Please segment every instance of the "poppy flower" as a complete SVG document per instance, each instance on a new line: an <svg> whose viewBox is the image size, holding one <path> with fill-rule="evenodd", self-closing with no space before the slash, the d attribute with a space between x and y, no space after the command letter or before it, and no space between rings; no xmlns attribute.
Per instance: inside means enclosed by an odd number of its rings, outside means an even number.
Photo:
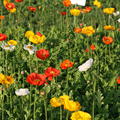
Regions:
<svg viewBox="0 0 120 120"><path fill-rule="evenodd" d="M100 2L97 0L95 0L93 3L93 5L98 6L96 7L101 8L102 6L101 2Z"/></svg>
<svg viewBox="0 0 120 120"><path fill-rule="evenodd" d="M63 4L66 8L67 7L71 6L71 1L69 0L63 0Z"/></svg>
<svg viewBox="0 0 120 120"><path fill-rule="evenodd" d="M74 32L77 33L79 33L83 30L80 28L74 28Z"/></svg>
<svg viewBox="0 0 120 120"><path fill-rule="evenodd" d="M30 91L26 88L21 88L17 90L16 89L15 94L18 96L24 96L30 93Z"/></svg>
<svg viewBox="0 0 120 120"><path fill-rule="evenodd" d="M117 79L117 84L120 84L120 75Z"/></svg>
<svg viewBox="0 0 120 120"><path fill-rule="evenodd" d="M60 65L61 69L66 69L73 66L74 64L74 63L67 59L68 60L64 60Z"/></svg>
<svg viewBox="0 0 120 120"><path fill-rule="evenodd" d="M64 16L65 15L67 15L67 12L60 12L60 14Z"/></svg>
<svg viewBox="0 0 120 120"><path fill-rule="evenodd" d="M95 50L96 49L95 45L92 44L90 47L91 50Z"/></svg>
<svg viewBox="0 0 120 120"><path fill-rule="evenodd" d="M3 41L7 39L7 36L4 34L0 33L0 41Z"/></svg>
<svg viewBox="0 0 120 120"><path fill-rule="evenodd" d="M29 11L35 12L36 10L36 8L32 6L28 6L30 7L27 7Z"/></svg>
<svg viewBox="0 0 120 120"><path fill-rule="evenodd" d="M115 10L115 8L104 8L103 11L104 13L109 14L113 14Z"/></svg>
<svg viewBox="0 0 120 120"><path fill-rule="evenodd" d="M3 20L5 17L6 16L0 16L0 20Z"/></svg>
<svg viewBox="0 0 120 120"><path fill-rule="evenodd" d="M78 9L74 8L70 10L71 15L75 16L79 16L79 15L81 11Z"/></svg>
<svg viewBox="0 0 120 120"><path fill-rule="evenodd" d="M91 58L84 63L78 67L78 68L80 72L85 71L86 71L91 67L93 63L93 59Z"/></svg>
<svg viewBox="0 0 120 120"><path fill-rule="evenodd" d="M40 32L36 32L36 36L37 35L41 37L43 36Z"/></svg>
<svg viewBox="0 0 120 120"><path fill-rule="evenodd" d="M28 51L30 55L34 54L34 52L35 52L37 48L32 45L28 44L29 45L24 45L24 49Z"/></svg>
<svg viewBox="0 0 120 120"><path fill-rule="evenodd" d="M60 70L50 67L49 67L45 70L44 74L45 72L45 74L48 79L48 80L52 80L54 76L55 77L60 75Z"/></svg>
<svg viewBox="0 0 120 120"><path fill-rule="evenodd" d="M115 27L110 25L106 25L105 27L104 25L104 30L115 30Z"/></svg>
<svg viewBox="0 0 120 120"><path fill-rule="evenodd" d="M42 85L46 83L46 76L42 74L32 73L28 75L26 81L31 84L34 85L38 85L38 86Z"/></svg>
<svg viewBox="0 0 120 120"><path fill-rule="evenodd" d="M86 47L85 52L89 52L89 49L87 48Z"/></svg>
<svg viewBox="0 0 120 120"><path fill-rule="evenodd" d="M113 38L111 37L104 36L102 39L103 43L107 44L107 45L112 43L113 42Z"/></svg>
<svg viewBox="0 0 120 120"><path fill-rule="evenodd" d="M16 48L15 47L14 45L5 44L7 43L2 43L1 47L5 50L12 51Z"/></svg>
<svg viewBox="0 0 120 120"><path fill-rule="evenodd" d="M47 59L50 55L49 51L45 49L41 49L37 51L36 50L36 55L39 59L43 60Z"/></svg>
<svg viewBox="0 0 120 120"><path fill-rule="evenodd" d="M23 0L15 0L15 2L23 2Z"/></svg>
<svg viewBox="0 0 120 120"><path fill-rule="evenodd" d="M89 13L92 9L91 7L87 6L86 5L85 10L84 8L81 12L85 13Z"/></svg>
<svg viewBox="0 0 120 120"><path fill-rule="evenodd" d="M11 10L15 8L15 4L13 3L7 3L6 5L6 9L9 10Z"/></svg>

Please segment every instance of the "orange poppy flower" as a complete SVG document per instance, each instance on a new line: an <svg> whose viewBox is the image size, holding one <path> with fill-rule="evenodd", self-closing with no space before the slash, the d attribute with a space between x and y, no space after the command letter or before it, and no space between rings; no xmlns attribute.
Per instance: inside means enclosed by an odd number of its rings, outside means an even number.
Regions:
<svg viewBox="0 0 120 120"><path fill-rule="evenodd" d="M67 59L68 60L64 60L60 65L61 69L66 69L73 66L74 64L74 63Z"/></svg>
<svg viewBox="0 0 120 120"><path fill-rule="evenodd" d="M79 33L83 30L80 28L74 28L74 32L77 33Z"/></svg>
<svg viewBox="0 0 120 120"><path fill-rule="evenodd" d="M65 7L69 7L71 5L71 1L69 0L63 0L63 4Z"/></svg>
<svg viewBox="0 0 120 120"><path fill-rule="evenodd" d="M107 44L107 45L112 43L113 42L113 38L111 37L104 36L102 39L103 43Z"/></svg>
<svg viewBox="0 0 120 120"><path fill-rule="evenodd" d="M90 47L91 50L95 50L96 49L95 45L92 44Z"/></svg>
<svg viewBox="0 0 120 120"><path fill-rule="evenodd" d="M3 20L5 17L6 16L0 16L0 20Z"/></svg>

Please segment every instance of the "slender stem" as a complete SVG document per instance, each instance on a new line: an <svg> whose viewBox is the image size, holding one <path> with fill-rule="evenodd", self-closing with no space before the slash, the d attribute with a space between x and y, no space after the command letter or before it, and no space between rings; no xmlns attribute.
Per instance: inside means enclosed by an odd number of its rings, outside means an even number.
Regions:
<svg viewBox="0 0 120 120"><path fill-rule="evenodd" d="M4 89L2 92L2 120L4 120Z"/></svg>
<svg viewBox="0 0 120 120"><path fill-rule="evenodd" d="M60 120L62 120L62 107L60 105Z"/></svg>
<svg viewBox="0 0 120 120"><path fill-rule="evenodd" d="M68 120L69 116L69 111L67 111L66 120Z"/></svg>
<svg viewBox="0 0 120 120"><path fill-rule="evenodd" d="M34 108L33 119L36 120L36 113L35 115L36 109L36 103L35 105L36 101L36 89L35 87L35 91L34 100Z"/></svg>
<svg viewBox="0 0 120 120"><path fill-rule="evenodd" d="M94 114L95 110L94 112L95 108L95 98L96 86L96 80L94 78L93 85L93 97L92 110L92 116L93 120L94 120Z"/></svg>
<svg viewBox="0 0 120 120"><path fill-rule="evenodd" d="M45 120L47 120L47 100L46 102L47 98L47 96L46 94L44 98L44 102L45 114Z"/></svg>

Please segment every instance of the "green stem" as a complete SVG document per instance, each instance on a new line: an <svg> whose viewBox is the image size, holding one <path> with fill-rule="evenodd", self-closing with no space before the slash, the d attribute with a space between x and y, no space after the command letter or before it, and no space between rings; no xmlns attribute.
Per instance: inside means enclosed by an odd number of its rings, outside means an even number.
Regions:
<svg viewBox="0 0 120 120"><path fill-rule="evenodd" d="M62 120L62 107L60 105L60 120Z"/></svg>
<svg viewBox="0 0 120 120"><path fill-rule="evenodd" d="M69 116L69 111L67 111L66 120L68 120Z"/></svg>
<svg viewBox="0 0 120 120"><path fill-rule="evenodd" d="M45 114L45 120L47 120L47 102L46 104L47 100L46 102L47 98L47 96L46 94L44 98L44 102Z"/></svg>
<svg viewBox="0 0 120 120"><path fill-rule="evenodd" d="M95 98L96 86L96 80L94 78L93 85L93 97L92 110L92 116L93 120L94 120L94 114L95 110L94 112L95 108Z"/></svg>
<svg viewBox="0 0 120 120"><path fill-rule="evenodd" d="M35 105L36 101L36 89L38 88L35 88L35 92L34 99L34 108L33 119L36 120L36 113L35 115L36 111L36 103Z"/></svg>

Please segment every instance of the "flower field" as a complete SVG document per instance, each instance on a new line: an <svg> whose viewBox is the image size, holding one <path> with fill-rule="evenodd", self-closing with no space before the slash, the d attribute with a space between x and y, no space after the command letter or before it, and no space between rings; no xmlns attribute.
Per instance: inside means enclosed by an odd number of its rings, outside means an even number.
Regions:
<svg viewBox="0 0 120 120"><path fill-rule="evenodd" d="M85 0L81 4L80 0L1 0L0 3L0 120L120 120L120 0Z"/></svg>

